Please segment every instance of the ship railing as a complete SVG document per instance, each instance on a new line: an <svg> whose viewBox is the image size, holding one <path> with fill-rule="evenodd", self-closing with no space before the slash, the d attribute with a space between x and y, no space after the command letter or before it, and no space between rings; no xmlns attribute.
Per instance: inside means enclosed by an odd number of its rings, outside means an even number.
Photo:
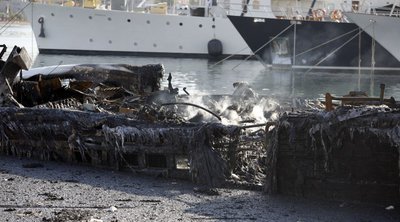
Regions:
<svg viewBox="0 0 400 222"><path fill-rule="evenodd" d="M381 8L379 9L372 9L370 13L375 15L379 15L395 17L400 17L400 9L396 8L390 9Z"/></svg>
<svg viewBox="0 0 400 222"><path fill-rule="evenodd" d="M239 15L243 13L244 13L245 16L259 16L261 12L262 13L265 13L266 16L268 12L271 13L271 5L257 4L247 4L233 3L227 4L221 3L217 6L224 9L228 15Z"/></svg>

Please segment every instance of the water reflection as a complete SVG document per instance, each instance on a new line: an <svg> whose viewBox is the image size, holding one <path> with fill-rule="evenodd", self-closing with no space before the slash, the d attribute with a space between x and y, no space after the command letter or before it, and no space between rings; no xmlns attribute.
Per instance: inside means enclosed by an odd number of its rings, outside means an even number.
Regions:
<svg viewBox="0 0 400 222"><path fill-rule="evenodd" d="M24 46L34 59L33 67L38 67L62 64L103 63L123 63L135 65L141 65L159 63L164 64L166 73L172 72L173 78L173 86L181 89L185 86L191 94L231 94L234 90L232 84L239 81L247 81L257 93L278 98L308 98L312 99L321 98L327 92L339 96L347 94L350 91L364 91L371 96L378 96L380 91L379 87L381 83L386 84L385 97L393 96L396 100L400 99L400 75L394 75L372 74L369 71L349 73L333 72L307 72L307 70L293 72L289 70L266 69L261 63L255 60L246 61L238 60L227 60L222 62L203 59L168 58L148 57L122 56L85 56L63 55L47 55L39 54L29 26L25 25L15 25L10 27L1 36L3 42L8 45L10 52L13 45ZM167 82L165 77L163 84L167 88ZM179 93L183 94L182 89Z"/></svg>
<svg viewBox="0 0 400 222"><path fill-rule="evenodd" d="M135 65L141 65L159 63L164 64L166 73L172 73L173 77L173 86L181 89L185 86L190 93L199 94L229 94L233 92L233 88L232 83L240 81L245 81L249 83L258 94L281 98L307 98L314 99L323 97L326 91L339 96L347 94L350 91L364 91L371 96L378 96L380 91L379 87L381 83L386 85L385 97L392 96L396 98L400 98L400 76L396 75L370 74L370 72L350 73L316 72L296 71L273 69L266 69L257 61L253 61L229 60L215 65L216 62L204 59L190 59L162 58L123 56L84 56L62 55L38 55L34 63L33 67L40 67L49 65L64 64L93 63L125 63ZM167 87L165 79L163 86Z"/></svg>

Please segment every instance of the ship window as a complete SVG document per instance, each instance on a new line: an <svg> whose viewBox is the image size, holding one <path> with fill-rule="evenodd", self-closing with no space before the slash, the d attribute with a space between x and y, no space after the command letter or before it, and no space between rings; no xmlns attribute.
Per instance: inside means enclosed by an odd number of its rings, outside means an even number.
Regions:
<svg viewBox="0 0 400 222"><path fill-rule="evenodd" d="M92 16L87 17L90 19L92 19Z"/></svg>
<svg viewBox="0 0 400 222"><path fill-rule="evenodd" d="M110 44L112 44L112 41L110 40L107 42Z"/></svg>
<svg viewBox="0 0 400 222"><path fill-rule="evenodd" d="M127 19L127 22L130 23L131 21L131 19Z"/></svg>
<svg viewBox="0 0 400 222"><path fill-rule="evenodd" d="M183 45L182 47L180 44L179 49L183 49Z"/></svg>
<svg viewBox="0 0 400 222"><path fill-rule="evenodd" d="M108 21L111 21L112 20L111 17L108 17Z"/></svg>
<svg viewBox="0 0 400 222"><path fill-rule="evenodd" d="M352 1L352 11L354 12L358 12L359 8L359 6L360 2L358 1Z"/></svg>
<svg viewBox="0 0 400 222"><path fill-rule="evenodd" d="M181 23L179 23L180 26L184 26L183 25L182 21Z"/></svg>
<svg viewBox="0 0 400 222"><path fill-rule="evenodd" d="M202 28L202 24L199 24L199 28Z"/></svg>
<svg viewBox="0 0 400 222"><path fill-rule="evenodd" d="M54 16L54 13L51 13L51 16Z"/></svg>
<svg viewBox="0 0 400 222"><path fill-rule="evenodd" d="M146 23L149 24L150 24L150 20L147 20Z"/></svg>
<svg viewBox="0 0 400 222"><path fill-rule="evenodd" d="M90 37L89 42L93 42L93 39L91 38Z"/></svg>
<svg viewBox="0 0 400 222"><path fill-rule="evenodd" d="M153 47L157 47L157 43L156 45L154 42Z"/></svg>
<svg viewBox="0 0 400 222"><path fill-rule="evenodd" d="M216 26L214 25L212 25L212 27L214 30Z"/></svg>
<svg viewBox="0 0 400 222"><path fill-rule="evenodd" d="M71 14L68 16L71 18L73 18L73 15Z"/></svg>
<svg viewBox="0 0 400 222"><path fill-rule="evenodd" d="M137 46L139 44L136 42L134 42L134 46Z"/></svg>
<svg viewBox="0 0 400 222"><path fill-rule="evenodd" d="M170 22L168 21L167 20L166 25L170 25Z"/></svg>

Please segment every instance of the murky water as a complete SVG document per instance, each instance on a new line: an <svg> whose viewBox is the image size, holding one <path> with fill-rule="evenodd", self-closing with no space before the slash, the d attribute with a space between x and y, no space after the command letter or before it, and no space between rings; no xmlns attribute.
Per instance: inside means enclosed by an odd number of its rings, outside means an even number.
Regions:
<svg viewBox="0 0 400 222"><path fill-rule="evenodd" d="M268 95L279 98L307 98L312 99L321 98L327 92L337 95L342 95L346 94L350 91L359 90L364 91L373 96L379 95L381 82L386 85L385 97L393 96L396 100L400 100L400 75L387 75L377 74L371 75L369 71L361 74L353 73L298 72L294 73L287 70L275 70L267 69L259 62L255 60L248 61L236 60L229 60L216 64L219 61L212 61L205 59L161 58L129 56L84 56L62 55L50 55L38 54L38 50L29 25L13 24L5 30L0 28L0 44L7 44L10 52L13 45L24 46L34 59L33 67L38 67L62 64L97 63L125 63L135 65L141 65L158 63L162 63L165 67L166 73L172 73L173 77L173 86L181 89L185 86L189 92L193 94L231 94L233 91L232 83L239 81L247 81L255 91L262 95ZM167 86L166 78L163 85Z"/></svg>

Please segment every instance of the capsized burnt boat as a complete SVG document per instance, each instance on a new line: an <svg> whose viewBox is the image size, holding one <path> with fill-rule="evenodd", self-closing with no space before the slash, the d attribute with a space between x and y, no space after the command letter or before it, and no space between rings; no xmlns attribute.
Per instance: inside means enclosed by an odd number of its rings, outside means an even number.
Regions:
<svg viewBox="0 0 400 222"><path fill-rule="evenodd" d="M358 107L342 106L329 112L321 110L283 112L272 121L252 125L224 124L214 117L212 121L187 120L181 116L182 110L176 106L166 109L170 104L187 105L191 96L178 100L169 75L169 90L158 90L164 67L160 65L137 67L126 65L100 66L92 65L79 65L53 72L57 68L31 70L30 75L10 82L27 63L20 54L23 50L16 47L7 61L0 63L0 100L0 154L84 164L112 168L117 170L126 169L136 172L152 172L159 176L191 178L196 183L208 186L222 186L231 184L255 188L264 187L266 192L342 200L352 200L371 201L388 204L399 203L399 110L381 106L364 106ZM242 116L261 110L262 115L277 111L270 106L254 108L259 105L256 95L243 83L235 83L236 90L230 100L209 96L203 98L209 108L222 118L229 116ZM369 98L386 105L383 95L379 99ZM241 123L247 123L252 119L242 119ZM357 102L361 98L351 98ZM127 85L121 86L121 80ZM249 127L257 130L248 131Z"/></svg>
<svg viewBox="0 0 400 222"><path fill-rule="evenodd" d="M165 68L160 64L152 64L140 66L134 66L126 64L88 64L57 66L33 69L20 73L21 68L28 67L19 52L26 51L15 46L8 59L0 64L0 154L48 160L85 164L115 169L154 174L161 176L190 179L199 184L214 186L232 184L261 188L264 172L261 162L264 154L264 135L269 124L265 122L248 126L249 119L243 124L226 124L222 121L232 114L251 114L253 107L257 106L256 101L250 99L251 91L242 89L246 84L239 84L241 89L228 101L225 96L198 98L184 96L178 100L177 89L172 87L172 77L169 75L169 88L161 91L161 81ZM207 119L207 114L187 109L188 105L206 110L215 115ZM210 106L201 105L192 101L206 101ZM186 119L186 114L194 114L196 118ZM248 95L242 101L241 94ZM258 131L249 132L250 127Z"/></svg>

